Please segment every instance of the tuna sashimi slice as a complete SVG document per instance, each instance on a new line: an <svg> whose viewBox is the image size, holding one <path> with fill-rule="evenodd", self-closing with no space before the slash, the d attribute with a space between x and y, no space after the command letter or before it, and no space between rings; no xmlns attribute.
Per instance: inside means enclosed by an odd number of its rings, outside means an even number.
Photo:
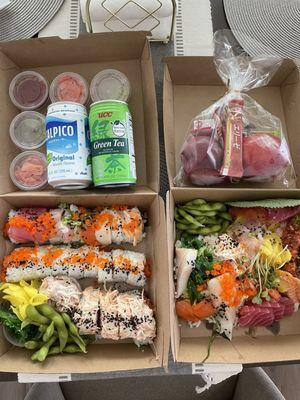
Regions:
<svg viewBox="0 0 300 400"><path fill-rule="evenodd" d="M274 299L268 300L270 301L265 300L260 304L254 304L248 303L243 306L239 311L239 316L238 325L245 327L264 326L268 326L275 322L281 320L285 316L292 315L294 312L294 302L290 299L286 297L281 296L278 301Z"/></svg>

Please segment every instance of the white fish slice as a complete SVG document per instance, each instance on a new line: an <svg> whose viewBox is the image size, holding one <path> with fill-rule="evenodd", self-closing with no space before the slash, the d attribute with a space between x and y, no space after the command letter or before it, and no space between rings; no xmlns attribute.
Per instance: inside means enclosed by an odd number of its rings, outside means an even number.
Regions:
<svg viewBox="0 0 300 400"><path fill-rule="evenodd" d="M182 248L178 247L176 250L176 255L177 275L176 273L177 278L176 297L179 298L183 293L186 288L188 280L193 269L195 265L195 261L197 257L197 250L193 249Z"/></svg>
<svg viewBox="0 0 300 400"><path fill-rule="evenodd" d="M233 329L235 325L236 321L237 313L239 307L231 307L226 304L222 299L220 295L222 289L220 283L220 276L212 279L208 281L208 290L214 307L217 311L217 316L220 323L220 333L225 334L227 338L231 340L232 338Z"/></svg>

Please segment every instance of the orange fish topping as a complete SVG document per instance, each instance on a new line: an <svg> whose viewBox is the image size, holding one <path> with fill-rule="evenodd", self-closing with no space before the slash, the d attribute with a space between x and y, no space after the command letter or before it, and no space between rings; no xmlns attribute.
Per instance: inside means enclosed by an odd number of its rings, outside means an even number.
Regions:
<svg viewBox="0 0 300 400"><path fill-rule="evenodd" d="M56 249L52 249L41 257L42 261L46 267L48 267L52 266L52 265L56 259L60 257L63 253L63 250L58 248Z"/></svg>
<svg viewBox="0 0 300 400"><path fill-rule="evenodd" d="M207 271L207 273L212 275L214 276L218 276L226 273L230 273L235 275L235 270L233 265L229 260L225 260L220 263L213 264L213 268L212 271Z"/></svg>
<svg viewBox="0 0 300 400"><path fill-rule="evenodd" d="M219 281L222 289L220 295L222 299L227 305L231 307L235 307L239 306L241 302L244 295L244 294L234 276L229 273L225 273L219 277Z"/></svg>
<svg viewBox="0 0 300 400"><path fill-rule="evenodd" d="M36 220L31 220L21 215L16 215L11 218L7 223L5 228L6 230L10 227L21 228L25 229L31 233L33 237L40 233L41 235L41 240L39 237L39 241L46 242L49 238L55 234L55 222L50 212L44 212L37 217Z"/></svg>
<svg viewBox="0 0 300 400"><path fill-rule="evenodd" d="M14 263L18 264L18 268L20 266L26 267L28 262L31 261L34 263L38 263L37 251L37 247L32 248L28 247L23 247L15 249L11 254L10 254L4 258L3 263L4 268L8 268L7 267L10 263L14 264Z"/></svg>

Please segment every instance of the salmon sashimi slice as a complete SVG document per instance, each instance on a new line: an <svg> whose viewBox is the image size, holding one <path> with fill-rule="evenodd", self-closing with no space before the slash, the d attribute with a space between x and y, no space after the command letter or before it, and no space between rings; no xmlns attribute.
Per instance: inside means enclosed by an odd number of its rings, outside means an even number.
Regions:
<svg viewBox="0 0 300 400"><path fill-rule="evenodd" d="M238 218L238 217L245 221L255 221L266 222L268 219L268 214L267 209L260 207L246 208L234 207L230 207L229 212L232 216L233 217Z"/></svg>
<svg viewBox="0 0 300 400"><path fill-rule="evenodd" d="M279 291L286 293L289 298L295 302L293 303L299 303L300 301L300 279L297 278L288 272L282 270L278 270L277 273L280 279L279 287Z"/></svg>
<svg viewBox="0 0 300 400"><path fill-rule="evenodd" d="M190 301L185 299L186 300L178 300L176 303L176 310L178 317L186 321L195 322L205 319L211 316L216 312L211 302L207 300L203 300L195 304L191 304Z"/></svg>

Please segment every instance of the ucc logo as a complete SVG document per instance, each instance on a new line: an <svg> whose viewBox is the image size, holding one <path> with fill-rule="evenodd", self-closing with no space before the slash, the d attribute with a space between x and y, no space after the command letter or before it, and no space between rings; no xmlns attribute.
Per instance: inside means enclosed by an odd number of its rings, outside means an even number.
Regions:
<svg viewBox="0 0 300 400"><path fill-rule="evenodd" d="M102 112L98 114L98 117L101 118L110 117L112 116L112 112L106 111L108 112Z"/></svg>

